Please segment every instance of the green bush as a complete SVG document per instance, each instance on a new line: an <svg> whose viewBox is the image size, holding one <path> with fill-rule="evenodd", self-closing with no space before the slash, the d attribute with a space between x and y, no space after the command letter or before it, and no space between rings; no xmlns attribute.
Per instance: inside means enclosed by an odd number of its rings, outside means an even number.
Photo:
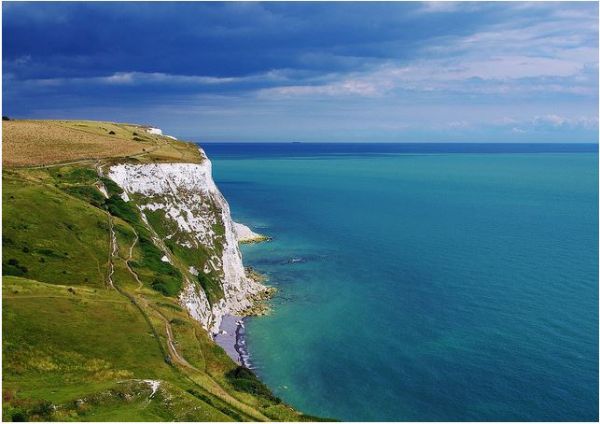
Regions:
<svg viewBox="0 0 600 424"><path fill-rule="evenodd" d="M73 196L81 199L97 207L101 207L104 205L105 199L104 197L96 187L92 185L86 186L80 186L66 187L62 190Z"/></svg>
<svg viewBox="0 0 600 424"><path fill-rule="evenodd" d="M179 280L172 278L164 279L166 278L155 278L151 284L151 287L155 290L166 296L174 296L178 294L181 288L181 284L180 284Z"/></svg>
<svg viewBox="0 0 600 424"><path fill-rule="evenodd" d="M197 277L197 279L204 291L207 296L207 299L210 305L217 303L223 296L223 292L222 287L219 281L214 277L200 272Z"/></svg>
<svg viewBox="0 0 600 424"><path fill-rule="evenodd" d="M134 207L123 200L120 196L116 195L112 195L107 199L105 201L106 207L111 214L120 218L130 223L137 223L139 218L138 217L138 213Z"/></svg>
<svg viewBox="0 0 600 424"><path fill-rule="evenodd" d="M151 287L155 290L163 294L164 295L169 295L169 291L167 286L165 282L159 278L155 278L151 284Z"/></svg>
<svg viewBox="0 0 600 424"><path fill-rule="evenodd" d="M18 260L14 258L10 258L6 263L3 263L3 275L22 276L28 272L28 268L20 264Z"/></svg>
<svg viewBox="0 0 600 424"><path fill-rule="evenodd" d="M54 251L55 250L44 248L40 248L42 249L35 249L36 253L38 253L48 257L61 258L64 256L59 253Z"/></svg>
<svg viewBox="0 0 600 424"><path fill-rule="evenodd" d="M276 403L280 403L282 401L272 394L266 385L261 382L252 371L247 368L242 366L239 366L225 374L227 380L236 390L248 393L265 398Z"/></svg>
<svg viewBox="0 0 600 424"><path fill-rule="evenodd" d="M49 169L50 174L57 178L61 179L60 183L68 183L87 184L92 185L97 179L97 173L94 168L76 167L72 168L68 167L67 168L63 167L58 169Z"/></svg>
<svg viewBox="0 0 600 424"><path fill-rule="evenodd" d="M100 181L103 183L106 188L109 195L110 196L111 196L123 193L123 191L120 186L110 179L105 177L100 177Z"/></svg>

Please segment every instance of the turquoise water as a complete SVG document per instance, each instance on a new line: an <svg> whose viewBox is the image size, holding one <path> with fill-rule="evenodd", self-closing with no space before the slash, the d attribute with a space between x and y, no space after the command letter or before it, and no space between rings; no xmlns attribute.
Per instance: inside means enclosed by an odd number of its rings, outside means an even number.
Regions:
<svg viewBox="0 0 600 424"><path fill-rule="evenodd" d="M215 180L232 206L233 217L274 238L270 243L244 247L244 262L269 275L271 283L279 288L271 316L251 319L248 324L248 346L255 371L279 397L305 413L348 420L598 420L598 153L470 153L467 146L463 152L432 154L370 154L368 146L358 153L346 147L312 148L298 152L298 147L270 149L248 146L205 145L206 151L213 160Z"/></svg>

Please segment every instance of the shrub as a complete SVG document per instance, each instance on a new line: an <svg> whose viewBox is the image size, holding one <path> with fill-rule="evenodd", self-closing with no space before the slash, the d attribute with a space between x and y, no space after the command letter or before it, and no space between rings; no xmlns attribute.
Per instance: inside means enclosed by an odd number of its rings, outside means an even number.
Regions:
<svg viewBox="0 0 600 424"><path fill-rule="evenodd" d="M32 413L33 414L38 415L41 417L48 417L53 412L54 408L54 406L48 401L43 400L39 403L33 407L31 411Z"/></svg>
<svg viewBox="0 0 600 424"><path fill-rule="evenodd" d="M177 318L174 318L170 320L170 323L174 325L178 325L183 326L187 325L187 322L181 319Z"/></svg>
<svg viewBox="0 0 600 424"><path fill-rule="evenodd" d="M21 411L17 411L12 414L12 421L15 422L28 422L27 417L25 413Z"/></svg>
<svg viewBox="0 0 600 424"><path fill-rule="evenodd" d="M135 223L138 219L137 213L135 209L121 198L120 196L113 195L105 202L109 212L113 215L118 217L130 223Z"/></svg>
<svg viewBox="0 0 600 424"><path fill-rule="evenodd" d="M98 190L95 186L75 186L73 187L69 187L62 189L66 192L71 195L87 202L94 206L99 207L103 206L104 202L104 197Z"/></svg>
<svg viewBox="0 0 600 424"><path fill-rule="evenodd" d="M2 120L4 121L8 121L11 119L7 116L2 116Z"/></svg>
<svg viewBox="0 0 600 424"><path fill-rule="evenodd" d="M45 256L58 258L62 258L64 256L57 252L56 252L51 249L43 248L39 249L36 249L36 252Z"/></svg>
<svg viewBox="0 0 600 424"><path fill-rule="evenodd" d="M120 186L110 179L105 177L101 177L100 180L101 180L110 196L123 193L123 191Z"/></svg>
<svg viewBox="0 0 600 424"><path fill-rule="evenodd" d="M16 258L10 258L7 263L3 264L3 274L5 275L22 276L28 272L28 268L20 264Z"/></svg>
<svg viewBox="0 0 600 424"><path fill-rule="evenodd" d="M210 305L217 303L223 296L223 292L219 281L216 281L214 277L207 275L202 272L200 272L197 279L204 291L206 295Z"/></svg>
<svg viewBox="0 0 600 424"><path fill-rule="evenodd" d="M157 291L164 295L168 296L169 295L169 291L167 286L163 280L156 278L151 284L152 288Z"/></svg>
<svg viewBox="0 0 600 424"><path fill-rule="evenodd" d="M115 135L116 133L115 132L111 130L110 132L109 130L109 134L111 135Z"/></svg>
<svg viewBox="0 0 600 424"><path fill-rule="evenodd" d="M171 278L167 280L160 278L155 278L151 284L151 287L155 290L166 296L173 296L177 294L180 290L180 285L179 281Z"/></svg>
<svg viewBox="0 0 600 424"><path fill-rule="evenodd" d="M273 395L265 384L260 381L252 371L247 368L242 366L239 366L234 369L226 373L225 377L228 381L236 390L253 394L267 399L280 404L281 400Z"/></svg>

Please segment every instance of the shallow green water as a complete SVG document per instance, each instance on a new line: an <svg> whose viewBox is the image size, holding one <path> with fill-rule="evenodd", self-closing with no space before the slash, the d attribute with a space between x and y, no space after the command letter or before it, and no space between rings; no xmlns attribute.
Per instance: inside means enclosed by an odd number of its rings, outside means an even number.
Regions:
<svg viewBox="0 0 600 424"><path fill-rule="evenodd" d="M270 276L271 283L279 288L271 317L251 319L248 326L248 346L257 374L284 400L304 412L346 420L596 420L598 416L598 159L597 153L425 154L340 156L311 151L303 156L258 154L250 148L205 148L213 160L215 179L231 205L235 218L274 238L270 243L244 248L244 261Z"/></svg>

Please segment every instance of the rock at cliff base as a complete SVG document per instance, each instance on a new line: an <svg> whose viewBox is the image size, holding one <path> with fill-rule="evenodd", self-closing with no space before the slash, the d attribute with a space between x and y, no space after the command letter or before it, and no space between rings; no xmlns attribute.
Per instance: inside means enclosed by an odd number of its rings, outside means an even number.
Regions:
<svg viewBox="0 0 600 424"><path fill-rule="evenodd" d="M249 227L245 225L240 223L234 222L234 226L235 232L237 236L238 242L242 244L247 243L256 243L270 240L270 238L266 236L253 232Z"/></svg>

